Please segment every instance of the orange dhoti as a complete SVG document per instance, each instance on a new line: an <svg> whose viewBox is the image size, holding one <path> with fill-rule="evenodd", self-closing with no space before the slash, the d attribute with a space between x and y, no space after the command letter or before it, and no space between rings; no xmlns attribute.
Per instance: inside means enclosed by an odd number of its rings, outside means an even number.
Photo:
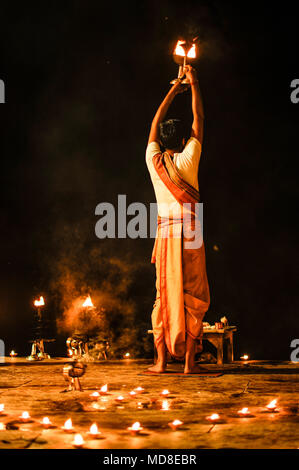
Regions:
<svg viewBox="0 0 299 470"><path fill-rule="evenodd" d="M157 235L151 261L156 264L156 285L157 293L152 315L152 323L155 345L158 346L160 342L164 340L170 354L176 358L181 358L185 355L186 335L190 335L194 339L201 339L203 334L202 321L205 314L209 307L210 301L209 289L206 271L205 252L203 241L198 248L187 247L186 226L181 217L159 218Z"/></svg>

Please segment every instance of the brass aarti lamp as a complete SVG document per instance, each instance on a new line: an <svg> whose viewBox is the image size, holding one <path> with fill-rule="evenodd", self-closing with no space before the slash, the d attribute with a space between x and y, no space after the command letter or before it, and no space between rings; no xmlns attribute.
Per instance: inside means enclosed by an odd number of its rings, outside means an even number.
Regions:
<svg viewBox="0 0 299 470"><path fill-rule="evenodd" d="M193 65L196 60L197 60L198 56L198 42L199 42L198 38L194 38L192 41L188 40L178 40L175 48L173 54L174 61L179 65L178 77L169 83L174 84L179 81L183 84L189 85L190 83L187 78L183 79L185 74L184 69L186 65Z"/></svg>

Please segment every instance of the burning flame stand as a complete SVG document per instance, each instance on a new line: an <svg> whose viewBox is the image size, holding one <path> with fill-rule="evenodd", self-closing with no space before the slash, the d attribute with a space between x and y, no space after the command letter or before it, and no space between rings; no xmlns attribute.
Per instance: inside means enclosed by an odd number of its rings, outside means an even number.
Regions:
<svg viewBox="0 0 299 470"><path fill-rule="evenodd" d="M45 304L44 298L41 295L40 298L34 301L34 305L37 309L37 312L34 329L34 334L35 338L29 342L32 343L31 352L30 356L27 357L28 360L34 361L39 360L50 359L50 355L45 352L44 343L47 342L52 342L56 339L49 339L45 338L46 334L45 333L45 322L42 316L42 308Z"/></svg>
<svg viewBox="0 0 299 470"><path fill-rule="evenodd" d="M105 339L92 335L76 330L67 340L66 343L68 351L68 356L74 359L81 359L88 362L94 361L94 358L90 355L89 350L89 346L97 349L98 353L98 358L99 360L102 356L106 361L107 357L107 352L110 347L109 342ZM95 309L95 308L89 295L85 300L82 305L82 309L81 313L82 319L84 324L88 324L90 312Z"/></svg>

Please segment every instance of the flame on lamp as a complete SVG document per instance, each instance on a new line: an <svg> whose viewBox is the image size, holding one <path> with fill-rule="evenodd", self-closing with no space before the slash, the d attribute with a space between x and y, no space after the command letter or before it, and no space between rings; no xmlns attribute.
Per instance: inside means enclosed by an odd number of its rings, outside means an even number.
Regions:
<svg viewBox="0 0 299 470"><path fill-rule="evenodd" d="M166 389L162 391L161 394L163 396L168 396L170 392L168 392L170 391Z"/></svg>
<svg viewBox="0 0 299 470"><path fill-rule="evenodd" d="M82 307L94 307L94 306L91 299L90 295L88 295L82 305Z"/></svg>
<svg viewBox="0 0 299 470"><path fill-rule="evenodd" d="M185 41L179 40L176 45L176 47L174 51L174 55L185 57L186 55L186 53L184 48L185 47L181 46L185 44ZM187 53L187 57L190 58L196 58L196 55L195 44L192 44L192 45L188 52Z"/></svg>
<svg viewBox="0 0 299 470"><path fill-rule="evenodd" d="M242 408L242 409L238 411L238 413L243 415L250 414L250 413L247 407L246 407Z"/></svg>
<svg viewBox="0 0 299 470"><path fill-rule="evenodd" d="M108 389L108 385L106 384L102 386L100 390L100 394L103 395L107 394Z"/></svg>
<svg viewBox="0 0 299 470"><path fill-rule="evenodd" d="M10 353L10 356L13 357L17 355L17 354L13 349Z"/></svg>
<svg viewBox="0 0 299 470"><path fill-rule="evenodd" d="M143 393L144 392L144 388L140 386L139 386L133 390L138 393Z"/></svg>
<svg viewBox="0 0 299 470"><path fill-rule="evenodd" d="M183 422L179 421L181 420L176 419L172 422L168 423L168 424L173 430L177 430L177 428L183 425Z"/></svg>
<svg viewBox="0 0 299 470"><path fill-rule="evenodd" d="M65 422L63 427L62 428L64 431L69 432L73 430L73 427L71 418L69 419Z"/></svg>
<svg viewBox="0 0 299 470"><path fill-rule="evenodd" d="M275 410L277 406L277 399L275 399L271 401L266 407L267 409L271 411L275 411Z"/></svg>
<svg viewBox="0 0 299 470"><path fill-rule="evenodd" d="M44 417L42 421L42 425L45 427L50 427L52 424L48 417Z"/></svg>
<svg viewBox="0 0 299 470"><path fill-rule="evenodd" d="M90 397L98 397L101 395L97 392L98 391L94 392L91 394L90 393Z"/></svg>
<svg viewBox="0 0 299 470"><path fill-rule="evenodd" d="M244 360L248 360L249 358L250 357L246 354L245 353L242 357L241 355L241 359Z"/></svg>
<svg viewBox="0 0 299 470"><path fill-rule="evenodd" d="M219 419L220 419L220 418L219 414L215 413L214 413L210 416L206 417L206 419L213 421L215 421Z"/></svg>
<svg viewBox="0 0 299 470"><path fill-rule="evenodd" d="M4 409L5 405L4 407L4 404L0 404L0 414L3 413Z"/></svg>
<svg viewBox="0 0 299 470"><path fill-rule="evenodd" d="M46 305L45 304L45 302L43 296L41 296L39 297L41 298L34 300L34 306L38 307Z"/></svg>
<svg viewBox="0 0 299 470"><path fill-rule="evenodd" d="M124 397L120 395L121 396L118 396L115 400L119 402L122 402L124 399Z"/></svg>
<svg viewBox="0 0 299 470"><path fill-rule="evenodd" d="M26 411L24 412L23 412L20 418L20 419L24 421L28 421L30 418L30 416L28 412Z"/></svg>
<svg viewBox="0 0 299 470"><path fill-rule="evenodd" d="M99 431L98 427L96 423L95 423L93 424L92 424L89 431L89 435L93 436L94 437L95 437L101 434Z"/></svg>
<svg viewBox="0 0 299 470"><path fill-rule="evenodd" d="M127 429L133 434L137 434L141 431L143 430L143 429L140 424L140 422L135 422L132 426Z"/></svg>
<svg viewBox="0 0 299 470"><path fill-rule="evenodd" d="M74 447L79 448L83 447L84 443L85 443L81 434L76 434L74 438L74 440L72 444Z"/></svg>
<svg viewBox="0 0 299 470"><path fill-rule="evenodd" d="M168 411L169 409L169 404L168 400L163 400L162 405L162 410L164 411Z"/></svg>

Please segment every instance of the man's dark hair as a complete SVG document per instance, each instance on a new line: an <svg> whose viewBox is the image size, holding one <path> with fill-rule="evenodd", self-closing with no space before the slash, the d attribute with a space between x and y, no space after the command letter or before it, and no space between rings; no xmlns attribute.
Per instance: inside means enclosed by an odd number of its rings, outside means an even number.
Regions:
<svg viewBox="0 0 299 470"><path fill-rule="evenodd" d="M169 120L162 122L159 127L160 133L160 138L161 144L166 148L164 149L175 150L181 146L183 138L185 137L185 128L182 121L178 119L169 119Z"/></svg>

